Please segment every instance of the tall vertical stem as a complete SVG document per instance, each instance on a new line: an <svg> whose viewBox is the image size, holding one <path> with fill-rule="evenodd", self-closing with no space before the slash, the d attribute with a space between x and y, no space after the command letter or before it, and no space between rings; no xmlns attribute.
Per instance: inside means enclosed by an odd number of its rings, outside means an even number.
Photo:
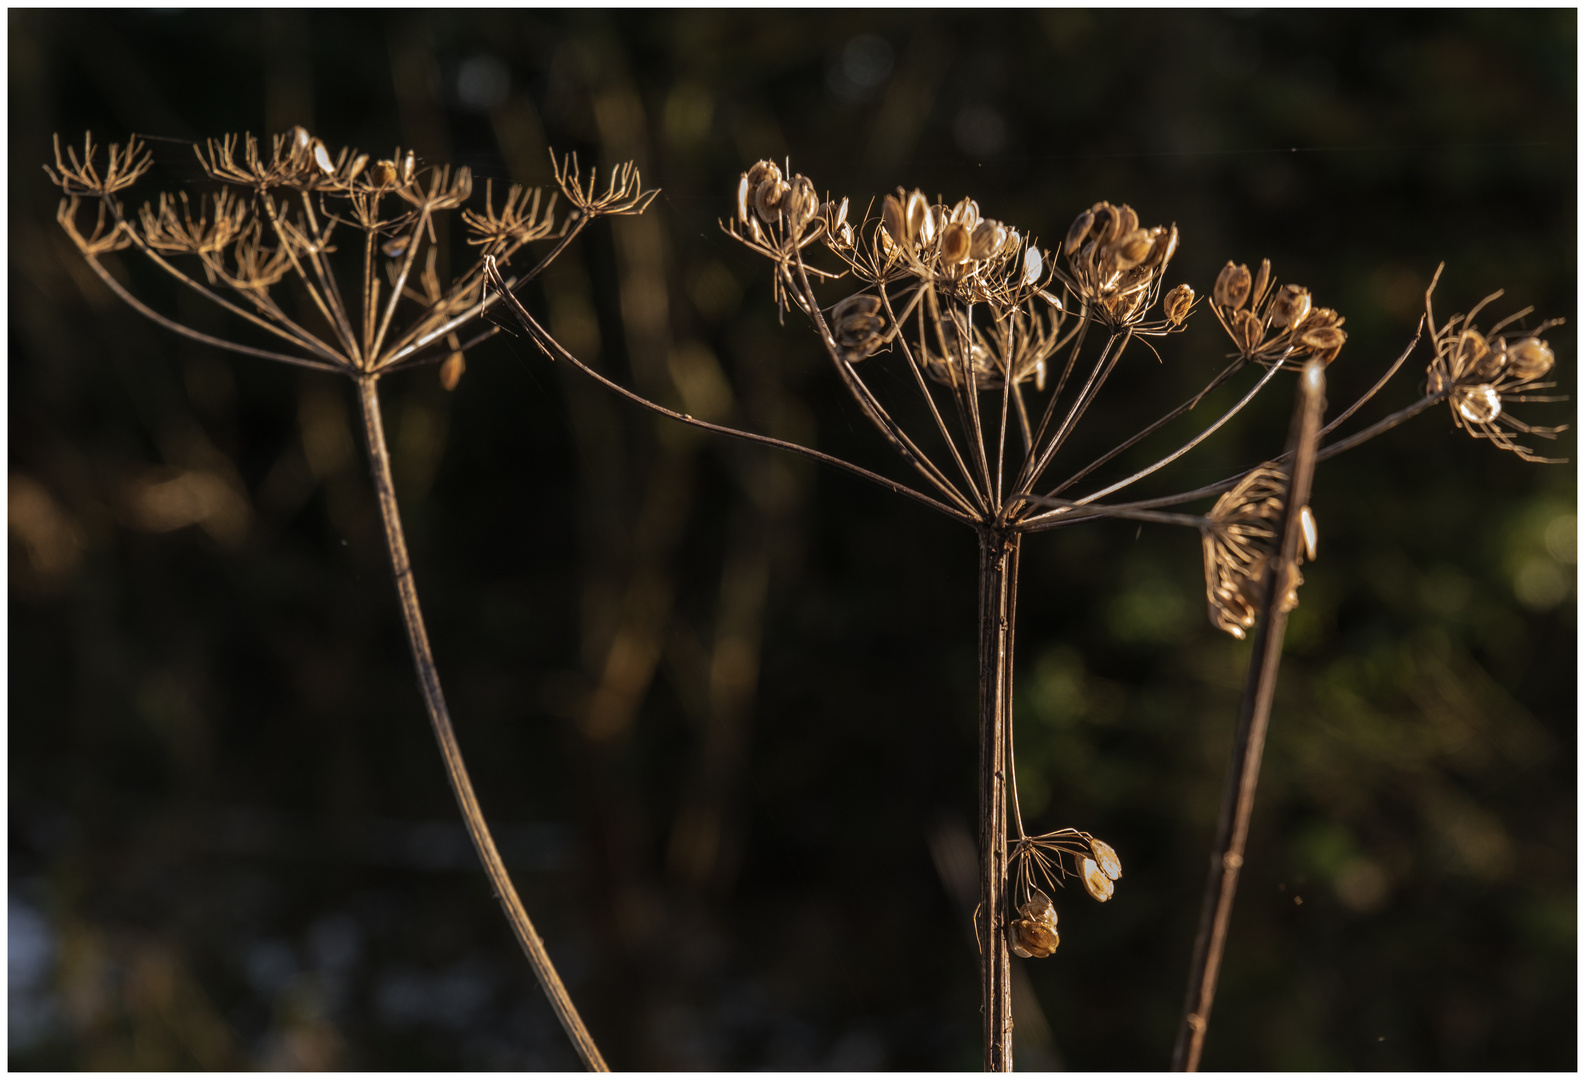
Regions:
<svg viewBox="0 0 1585 1080"><path fill-rule="evenodd" d="M1172 1062L1174 1071L1197 1071L1229 928L1231 910L1244 855L1287 621L1281 599L1287 591L1287 575L1296 564L1301 540L1301 510L1308 505L1324 404L1324 365L1311 359L1300 378L1290 443L1293 458L1288 489L1277 533L1276 572L1269 573L1260 623L1253 644L1253 653L1240 712L1196 938L1186 999Z"/></svg>
<svg viewBox="0 0 1585 1080"><path fill-rule="evenodd" d="M1012 1071L1011 969L1006 934L1008 759L1012 717L1011 676L1019 535L987 528L980 533L979 616L980 787L979 796L981 871L979 938L982 975L983 1042L985 1071Z"/></svg>
<svg viewBox="0 0 1585 1080"><path fill-rule="evenodd" d="M365 374L357 378L371 471L405 625L421 691L452 788L474 846L514 932L563 1027L587 1069L591 1071L609 1071L553 965L509 877L478 804L448 712L423 621L394 490L377 391L377 375Z"/></svg>

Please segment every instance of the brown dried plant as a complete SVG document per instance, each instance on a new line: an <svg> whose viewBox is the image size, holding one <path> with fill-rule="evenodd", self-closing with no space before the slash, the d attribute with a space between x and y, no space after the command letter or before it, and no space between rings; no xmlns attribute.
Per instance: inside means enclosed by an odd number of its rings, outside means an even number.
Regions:
<svg viewBox="0 0 1585 1080"><path fill-rule="evenodd" d="M44 169L65 193L56 217L89 266L114 293L140 314L185 337L230 352L348 376L357 385L372 477L419 684L455 796L491 884L553 1007L587 1068L604 1071L606 1065L554 968L507 874L472 789L429 646L391 476L378 391L382 375L437 362L443 386L452 390L464 372L466 352L498 331L480 319L502 301L501 289L519 288L542 272L584 228L600 217L641 213L654 196L630 164L614 169L602 193L592 173L584 184L573 157L554 164L559 192L511 186L498 211L490 181L481 209L465 208L474 190L469 169L420 163L414 151L398 149L382 160L349 148L334 152L299 126L266 142L248 133L193 146L200 168L218 187L211 193L165 192L130 215L120 197L151 168L153 157L137 136L109 147L102 174L92 136L63 152L57 136L54 165ZM252 328L257 344L213 336L183 324L142 302L104 260L108 255L133 249L174 280ZM457 209L474 255L461 274L442 276L448 253L437 241L437 221ZM521 272L502 281L499 272L536 241L549 246ZM496 291L484 289L485 265L495 274ZM558 193L572 206L557 217Z"/></svg>
<svg viewBox="0 0 1585 1080"><path fill-rule="evenodd" d="M557 344L529 312L506 296L510 309L547 357L562 359L637 404L690 425L802 454L865 478L974 528L979 538L981 903L975 921L981 956L985 1063L992 1071L1012 1068L1009 952L1044 957L1057 948L1056 913L1048 891L1075 874L1097 900L1110 897L1121 866L1113 849L1074 829L1027 835L1017 801L1011 705L1018 566L1024 536L1110 517L1189 526L1202 533L1211 621L1237 638L1259 625L1195 954L1176 1065L1193 1069L1204 1032L1247 829L1286 617L1298 599L1300 543L1313 560L1317 536L1308 496L1313 466L1447 399L1462 428L1528 457L1497 424L1546 437L1555 431L1518 425L1497 403L1531 399L1553 356L1534 331L1478 335L1467 318L1433 331L1436 355L1421 399L1346 438L1323 441L1380 392L1412 355L1421 331L1367 392L1323 426L1325 372L1347 342L1341 314L1317 305L1301 284L1275 285L1269 260L1256 270L1229 262L1211 288L1210 307L1234 344L1229 362L1192 397L1127 434L1094 460L1052 473L1071 436L1137 340L1160 358L1152 342L1182 331L1199 302L1188 284L1165 288L1180 236L1174 225L1143 226L1133 208L1100 201L1077 215L1055 253L964 199L953 204L900 188L855 222L848 198L821 197L810 179L762 160L740 176L728 235L773 263L772 297L781 315L794 308L807 318L843 386L915 477L915 487L808 447L700 420L651 402L588 366ZM1295 422L1286 453L1213 484L1133 502L1102 502L1175 462L1224 426L1282 371L1299 371ZM1230 405L1186 440L1119 479L1068 494L1095 472L1177 420L1250 369L1258 373ZM1206 514L1171 513L1162 508L1222 495ZM490 284L505 295L511 285L486 258ZM820 268L806 260L818 248L835 260ZM842 281L840 296L820 299L825 284Z"/></svg>

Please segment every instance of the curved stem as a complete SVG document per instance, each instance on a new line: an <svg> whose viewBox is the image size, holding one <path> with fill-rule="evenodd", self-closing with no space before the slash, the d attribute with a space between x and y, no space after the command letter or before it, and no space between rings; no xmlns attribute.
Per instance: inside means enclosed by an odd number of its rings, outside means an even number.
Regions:
<svg viewBox="0 0 1585 1080"><path fill-rule="evenodd" d="M449 715L430 647L407 551L386 448L375 376L365 375L357 379L371 470L405 625L419 683L450 782L468 830L495 893L556 1014L587 1069L591 1071L610 1071L570 998L507 873L477 801Z"/></svg>
<svg viewBox="0 0 1585 1080"><path fill-rule="evenodd" d="M1282 539L1273 570L1266 575L1262 618L1256 636L1229 767L1195 944L1187 993L1172 1064L1175 1071L1197 1071L1229 927L1232 904L1242 866L1286 628L1287 613L1282 602L1296 569L1302 534L1300 509L1308 505L1317 452L1325 380L1323 364L1311 359L1301 376L1291 439L1294 461L1277 535Z"/></svg>

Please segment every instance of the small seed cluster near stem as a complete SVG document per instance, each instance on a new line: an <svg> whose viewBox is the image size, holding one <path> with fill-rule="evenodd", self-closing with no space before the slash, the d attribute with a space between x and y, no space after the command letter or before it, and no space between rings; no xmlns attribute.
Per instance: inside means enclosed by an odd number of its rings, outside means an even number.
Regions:
<svg viewBox="0 0 1585 1080"><path fill-rule="evenodd" d="M357 386L373 482L419 685L455 796L491 885L545 992L586 1068L604 1071L605 1062L572 1002L504 867L472 787L446 705L421 611L390 471L377 384L386 373L435 362L447 391L459 385L467 351L497 333L498 326L476 326L510 288L519 288L544 270L587 225L600 217L640 213L654 197L630 164L614 169L603 189L579 172L575 157L554 162L558 192L510 186L498 210L491 181L481 208L468 207L474 184L468 168L422 164L411 149L378 159L349 148L334 152L300 126L266 141L249 135L229 136L193 147L199 166L217 190L194 197L186 190L164 192L130 216L119 197L153 167L153 156L136 136L108 148L103 165L90 135L81 150L55 143L55 164L44 169L64 193L56 218L100 280L131 307L168 330L226 351L349 376ZM249 328L258 343L215 337L178 322L138 299L103 260L130 249ZM445 274L449 253L438 241L437 221L459 210L468 245L477 250L461 274ZM498 271L536 241L547 248L526 271L503 282ZM496 290L484 288L486 268L496 275ZM570 205L558 220L557 195Z"/></svg>

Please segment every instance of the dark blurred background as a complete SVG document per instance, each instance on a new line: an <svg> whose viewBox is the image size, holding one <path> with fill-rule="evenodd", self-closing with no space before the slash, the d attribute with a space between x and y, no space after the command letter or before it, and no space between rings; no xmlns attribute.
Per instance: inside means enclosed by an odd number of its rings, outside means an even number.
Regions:
<svg viewBox="0 0 1585 1080"><path fill-rule="evenodd" d="M1347 316L1350 341L1331 373L1334 408L1369 386L1408 341L1438 261L1442 318L1503 287L1499 315L1527 305L1571 321L1550 334L1564 393L1575 389L1575 12L282 12L9 12L9 1065L37 1069L526 1069L576 1066L468 848L413 682L346 381L217 354L142 321L91 276L55 225L49 137L147 135L161 164L129 200L195 180L188 139L303 124L330 143L470 165L478 180L549 182L548 145L602 165L632 158L662 194L648 213L593 228L529 296L567 346L651 396L905 475L841 391L805 325L776 325L768 265L721 235L741 168L770 155L856 202L916 184L1054 241L1081 208L1105 198L1183 230L1173 276L1207 292L1221 263L1261 258ZM529 908L611 1064L626 1069L977 1069L977 956L952 890L975 814L973 534L845 475L656 421L504 334L475 351L454 394L427 368L382 383L399 491L438 659L480 796ZM1321 560L1304 569L1205 1066L1216 1069L1570 1069L1576 1066L1575 468L1529 464L1457 432L1442 407L1320 469ZM1247 649L1207 622L1197 539L1185 530L1104 522L1027 542L1018 652L1020 781L1030 827L1089 829L1118 848L1126 874L1108 905L1068 890L1057 957L1020 965L1017 1057L1023 1068L1160 1069L1168 1062ZM1136 349L1082 427L1073 456L1114 443L1202 384L1228 350L1207 312L1154 358ZM1148 490L1192 487L1272 455L1286 433L1289 395L1277 389ZM123 257L143 296L174 316L223 332L226 322ZM1425 345L1365 419L1415 399ZM1531 422L1569 422L1573 405L1528 405Z"/></svg>

